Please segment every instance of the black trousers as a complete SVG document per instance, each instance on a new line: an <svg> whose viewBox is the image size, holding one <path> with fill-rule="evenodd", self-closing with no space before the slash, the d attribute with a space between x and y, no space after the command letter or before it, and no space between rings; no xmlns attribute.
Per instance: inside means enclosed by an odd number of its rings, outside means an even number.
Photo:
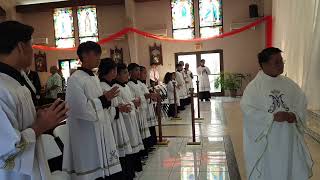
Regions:
<svg viewBox="0 0 320 180"><path fill-rule="evenodd" d="M134 165L134 167L133 167L135 172L140 172L144 169L142 169L142 165L140 155L139 153L134 153L136 154L131 154L128 156L130 160L130 163L131 161Z"/></svg>
<svg viewBox="0 0 320 180"><path fill-rule="evenodd" d="M97 178L96 180L126 180L124 177L122 172L118 172L120 173L113 174L110 176Z"/></svg>
<svg viewBox="0 0 320 180"><path fill-rule="evenodd" d="M157 141L156 128L155 126L151 126L153 127L149 127L149 130L151 135L150 139L151 143L150 141L151 147L157 144Z"/></svg>
<svg viewBox="0 0 320 180"><path fill-rule="evenodd" d="M204 100L209 101L211 97L211 95L209 91L205 91L203 92L199 92L199 98L200 100Z"/></svg>
<svg viewBox="0 0 320 180"><path fill-rule="evenodd" d="M170 104L168 110L167 115L168 113L168 117L175 117L176 115L175 108L175 104Z"/></svg>
<svg viewBox="0 0 320 180"><path fill-rule="evenodd" d="M124 156L126 157L121 157L119 158L123 174L123 175L125 179L126 180L133 180L133 179L135 176L134 165L133 163L129 157L130 156Z"/></svg>

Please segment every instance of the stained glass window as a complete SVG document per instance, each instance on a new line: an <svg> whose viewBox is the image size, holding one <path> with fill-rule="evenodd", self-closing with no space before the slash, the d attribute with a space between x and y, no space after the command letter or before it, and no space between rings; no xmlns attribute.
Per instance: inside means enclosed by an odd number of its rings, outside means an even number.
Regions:
<svg viewBox="0 0 320 180"><path fill-rule="evenodd" d="M90 6L87 6L83 7L79 7L77 11L78 22L79 32L80 43L88 41L92 41L97 42L98 40L98 33L97 18L96 7Z"/></svg>
<svg viewBox="0 0 320 180"><path fill-rule="evenodd" d="M73 24L73 17L72 8L56 8L58 9L54 9L54 16L53 14L54 20L55 38L56 42L56 46L60 48L68 48L75 47L74 29Z"/></svg>
<svg viewBox="0 0 320 180"><path fill-rule="evenodd" d="M222 33L222 26L217 26L219 27L204 27L200 29L200 35L202 38L206 38L216 36Z"/></svg>
<svg viewBox="0 0 320 180"><path fill-rule="evenodd" d="M72 69L76 69L81 66L81 64L80 60L72 59L66 59L64 60L59 60L59 68L61 69L63 76L67 81L70 76L70 72Z"/></svg>
<svg viewBox="0 0 320 180"><path fill-rule="evenodd" d="M173 31L173 37L177 39L190 39L194 38L194 11L193 0L171 0L172 15Z"/></svg>
<svg viewBox="0 0 320 180"><path fill-rule="evenodd" d="M209 37L221 34L222 32L223 19L222 8L222 0L199 0L199 7L200 27L200 33L201 37Z"/></svg>

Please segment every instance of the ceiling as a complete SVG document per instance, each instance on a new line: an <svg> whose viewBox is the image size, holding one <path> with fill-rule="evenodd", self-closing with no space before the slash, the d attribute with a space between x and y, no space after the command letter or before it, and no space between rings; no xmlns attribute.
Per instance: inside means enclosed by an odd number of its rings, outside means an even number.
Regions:
<svg viewBox="0 0 320 180"><path fill-rule="evenodd" d="M112 5L123 5L125 4L125 0L16 0L17 4L16 8L17 12L21 13L30 12L36 12L47 11L54 8L68 7L72 7L90 5L99 5L103 6ZM160 0L133 0L138 3L143 2L158 1Z"/></svg>
<svg viewBox="0 0 320 180"><path fill-rule="evenodd" d="M16 0L16 4L19 5L30 5L35 4L50 3L65 1L73 1L71 0ZM137 2L143 2L154 1L156 0L134 0ZM99 0L102 1L109 1L107 0ZM117 0L120 2L122 2L122 0Z"/></svg>
<svg viewBox="0 0 320 180"><path fill-rule="evenodd" d="M19 5L28 5L33 4L48 3L53 2L68 1L66 0L16 0L16 4Z"/></svg>

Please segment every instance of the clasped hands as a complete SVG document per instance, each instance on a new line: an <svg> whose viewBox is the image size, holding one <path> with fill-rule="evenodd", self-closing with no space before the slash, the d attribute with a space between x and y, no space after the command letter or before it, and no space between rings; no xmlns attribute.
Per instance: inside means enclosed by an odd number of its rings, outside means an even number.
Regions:
<svg viewBox="0 0 320 180"><path fill-rule="evenodd" d="M297 122L296 115L294 113L290 112L285 112L281 111L274 114L274 121L278 122L282 122L295 123Z"/></svg>

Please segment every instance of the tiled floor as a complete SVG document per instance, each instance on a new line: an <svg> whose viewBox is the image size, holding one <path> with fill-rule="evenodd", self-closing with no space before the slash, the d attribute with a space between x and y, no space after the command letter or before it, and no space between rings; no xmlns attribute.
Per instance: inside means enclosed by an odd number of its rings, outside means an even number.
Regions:
<svg viewBox="0 0 320 180"><path fill-rule="evenodd" d="M183 111L179 116L184 120L178 121L167 120L163 122L163 135L169 137L170 142L167 147L157 147L157 149L149 158L143 171L137 179L142 180L163 180L167 179L174 180L191 180L195 179L200 180L245 180L245 174L243 153L242 140L242 115L239 104L240 99L222 98L216 98L209 102L201 102L201 116L206 120L196 124L196 135L201 142L201 146L191 146L187 144L191 136L191 117L190 110ZM320 144L312 139L306 134L306 141L313 157L315 163L313 169L314 175L310 180L316 180L320 179Z"/></svg>
<svg viewBox="0 0 320 180"><path fill-rule="evenodd" d="M224 141L223 137L212 137L210 138L201 138L202 145L198 145L188 146L187 142L192 140L189 138L169 138L170 142L168 147L159 147L149 158L143 172L138 180L162 180L166 179L175 180L193 180L200 179L225 180L229 180L229 176L227 164L227 159L224 146Z"/></svg>

